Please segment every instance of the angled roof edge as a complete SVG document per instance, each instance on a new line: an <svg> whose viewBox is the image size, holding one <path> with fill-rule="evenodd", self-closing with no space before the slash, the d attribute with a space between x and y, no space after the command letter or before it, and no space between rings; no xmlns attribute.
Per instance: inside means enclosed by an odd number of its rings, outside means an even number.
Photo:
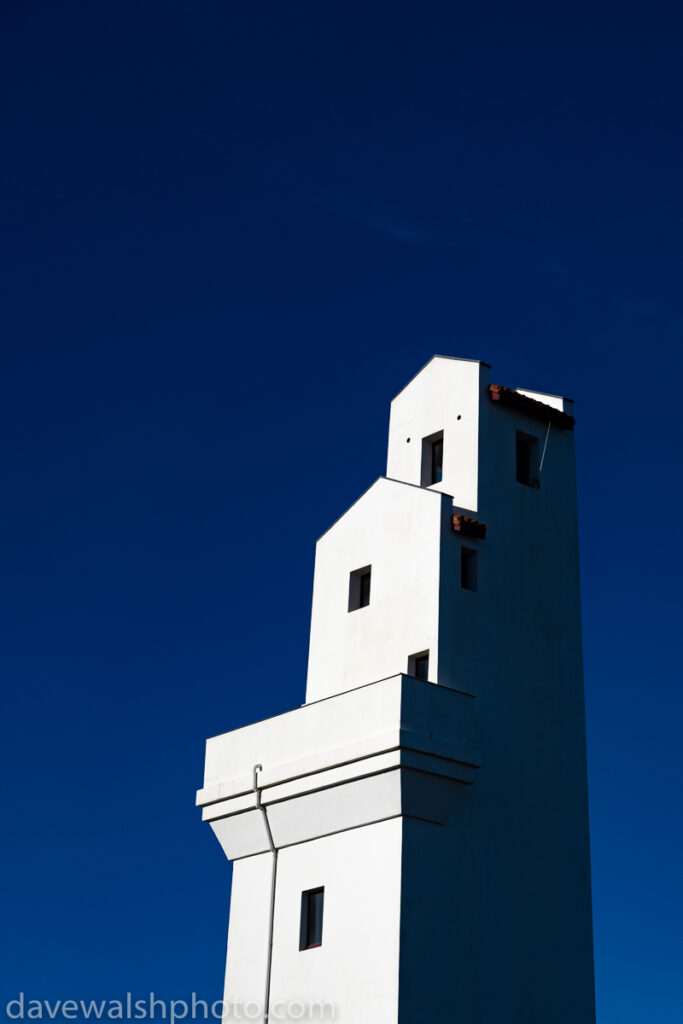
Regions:
<svg viewBox="0 0 683 1024"><path fill-rule="evenodd" d="M523 394L533 394L537 396L543 396L551 398L562 399L560 400L575 404L575 400L568 396L548 392L540 391L536 389L514 387L513 390Z"/></svg>
<svg viewBox="0 0 683 1024"><path fill-rule="evenodd" d="M348 512L357 504L375 487L381 482L385 482L414 489L430 495L437 495L441 498L445 497L452 501L452 496L445 494L445 492L437 491L404 481L382 475L380 475L337 517L323 533L318 536L316 540L316 544L341 521Z"/></svg>
<svg viewBox="0 0 683 1024"><path fill-rule="evenodd" d="M491 365L484 361L465 357L457 357L435 354L426 362L394 396L391 401L392 402L401 395L404 390L423 372L430 363L436 359L444 359L454 361L476 363L487 367L491 370Z"/></svg>
<svg viewBox="0 0 683 1024"><path fill-rule="evenodd" d="M532 416L544 418L558 426L564 429L573 430L576 422L573 415L563 410L532 397L528 394L516 389L511 389L501 385L491 384L488 389L490 399L503 405L515 408ZM545 393L545 397L553 398L557 397Z"/></svg>

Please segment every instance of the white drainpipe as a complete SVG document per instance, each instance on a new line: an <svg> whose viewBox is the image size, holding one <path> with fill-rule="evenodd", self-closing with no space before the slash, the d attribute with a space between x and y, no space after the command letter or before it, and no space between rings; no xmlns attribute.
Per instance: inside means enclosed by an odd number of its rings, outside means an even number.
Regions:
<svg viewBox="0 0 683 1024"><path fill-rule="evenodd" d="M263 1020L264 1024L268 1024L269 1016L270 994L274 921L275 895L278 858L278 851L275 846L266 809L261 802L261 790L258 784L258 775L263 769L261 764L256 764L253 769L253 786L256 802L256 807L262 814L272 858L271 887L269 915L269 925L266 972Z"/></svg>

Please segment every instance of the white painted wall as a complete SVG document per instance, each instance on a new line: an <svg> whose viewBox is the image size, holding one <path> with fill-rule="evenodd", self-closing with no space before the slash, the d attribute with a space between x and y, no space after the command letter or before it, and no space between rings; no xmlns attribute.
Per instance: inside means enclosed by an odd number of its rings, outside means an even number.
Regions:
<svg viewBox="0 0 683 1024"><path fill-rule="evenodd" d="M260 760L277 834L292 844L279 853L272 996L275 1001L329 999L337 1004L338 1020L354 1024L426 1021L594 1024L592 938L576 501L573 432L552 426L538 490L515 480L515 437L518 430L545 441L545 420L489 399L486 364L435 357L392 403L387 473L317 543L306 705L297 712L209 741L204 812L219 833L221 802L248 801L249 765ZM263 979L271 855L258 854L235 865L228 960L228 993L258 1001ZM476 775L445 778L423 759L445 760L448 742L458 743L465 701L475 709L482 750ZM319 950L298 951L301 891L325 885L324 943ZM430 650L430 681L476 694L472 698L423 684L369 683L406 671L408 655ZM441 486L420 488L422 438L444 430L444 474ZM365 565L373 566L370 606L348 612L349 572ZM488 524L486 540L459 537L449 527L454 505ZM463 544L478 551L478 590L460 588L460 551ZM554 408L572 411L566 398L524 391ZM397 706L397 690L415 699L410 716ZM225 850L249 850L246 819L253 810L242 813L245 843ZM453 697L453 718L444 704L424 697ZM396 815L389 821L366 823L378 813Z"/></svg>
<svg viewBox="0 0 683 1024"><path fill-rule="evenodd" d="M441 483L433 485L434 489L453 496L455 504L475 512L478 507L478 450L479 406L490 380L490 370L486 364L475 361L435 356L391 402L387 466L387 477L421 485L422 439L441 431L444 435L443 478Z"/></svg>
<svg viewBox="0 0 683 1024"><path fill-rule="evenodd" d="M269 852L261 855L234 861L233 870L224 997L225 1001L234 1000L243 1006L250 1002L254 1002L263 1009L265 999L269 928L272 856ZM225 1013L226 1020L236 1019Z"/></svg>
<svg viewBox="0 0 683 1024"><path fill-rule="evenodd" d="M450 503L442 494L380 478L317 543L306 697L308 703L407 670L409 655L430 650L430 680L438 679L439 552L441 528ZM348 612L349 573L367 565L372 565L370 605Z"/></svg>
<svg viewBox="0 0 683 1024"><path fill-rule="evenodd" d="M273 962L272 1001L324 999L334 1002L337 1021L353 1024L396 1024L398 1008L399 951L401 893L401 858L402 836L401 818L334 835L284 850L279 856L274 938L276 953ZM319 886L325 886L323 941L321 948L299 951L301 891Z"/></svg>
<svg viewBox="0 0 683 1024"><path fill-rule="evenodd" d="M320 770L338 763L337 752L344 751L344 761L376 751L373 745L368 746L362 741L389 733L396 745L401 720L402 684L401 678L388 678L374 685L336 696L333 702L309 703L297 709L209 739L206 745L204 788L200 795L200 803L233 796L252 790L252 766L258 763L264 765L259 784L267 786L312 770Z"/></svg>
<svg viewBox="0 0 683 1024"><path fill-rule="evenodd" d="M281 851L278 856L270 998L271 1012L290 1003L322 1001L333 1004L336 1020L364 1024L396 1024L398 997L402 827L401 818L397 818L304 843ZM237 1001L244 1015L247 1004L264 1008L272 855L267 853L236 861L233 875L225 991L226 1008ZM299 951L301 892L321 886L325 887L322 947Z"/></svg>
<svg viewBox="0 0 683 1024"><path fill-rule="evenodd" d="M471 696L400 674L305 706L293 711L208 740L206 785L197 793L197 800L229 859L252 857L271 849L270 836L278 849L401 815L414 814L425 820L444 822L455 790L473 782L479 762L474 716L475 700ZM267 811L270 837L265 822L262 808ZM255 765L259 798L254 787Z"/></svg>

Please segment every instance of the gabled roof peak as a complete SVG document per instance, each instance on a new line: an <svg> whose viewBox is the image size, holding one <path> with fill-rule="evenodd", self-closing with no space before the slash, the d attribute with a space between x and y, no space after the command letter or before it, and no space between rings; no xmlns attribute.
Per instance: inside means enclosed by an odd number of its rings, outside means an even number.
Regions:
<svg viewBox="0 0 683 1024"><path fill-rule="evenodd" d="M486 361L464 357L458 357L435 354L421 367L399 391L392 400L392 402L435 360L445 360L457 362L463 362L474 363L488 367L490 370L491 366Z"/></svg>

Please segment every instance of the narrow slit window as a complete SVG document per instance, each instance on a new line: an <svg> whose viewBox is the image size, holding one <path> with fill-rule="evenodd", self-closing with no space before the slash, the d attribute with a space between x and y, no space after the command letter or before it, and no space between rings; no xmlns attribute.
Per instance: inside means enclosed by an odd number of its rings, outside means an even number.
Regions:
<svg viewBox="0 0 683 1024"><path fill-rule="evenodd" d="M477 590L477 552L473 549L463 547L461 550L461 588L473 591Z"/></svg>
<svg viewBox="0 0 683 1024"><path fill-rule="evenodd" d="M300 934L300 951L318 947L322 945L323 912L324 906L324 887L314 889L302 892Z"/></svg>
<svg viewBox="0 0 683 1024"><path fill-rule="evenodd" d="M443 431L422 439L422 457L421 486L428 486L442 482L443 476Z"/></svg>
<svg viewBox="0 0 683 1024"><path fill-rule="evenodd" d="M359 582L360 584L360 602L359 600L360 607L366 607L370 602L370 589L371 573L369 571L361 574Z"/></svg>
<svg viewBox="0 0 683 1024"><path fill-rule="evenodd" d="M538 439L518 431L516 435L516 480L527 486L539 486L537 475L538 471L537 459L538 445Z"/></svg>
<svg viewBox="0 0 683 1024"><path fill-rule="evenodd" d="M371 566L367 566L350 572L349 583L349 591L348 612L353 611L361 608L366 607L370 604L371 582Z"/></svg>
<svg viewBox="0 0 683 1024"><path fill-rule="evenodd" d="M427 681L429 677L429 651L425 651L410 656L408 660L408 674L413 677L422 680Z"/></svg>
<svg viewBox="0 0 683 1024"><path fill-rule="evenodd" d="M442 481L443 461L443 438L432 443L431 483L434 484Z"/></svg>

